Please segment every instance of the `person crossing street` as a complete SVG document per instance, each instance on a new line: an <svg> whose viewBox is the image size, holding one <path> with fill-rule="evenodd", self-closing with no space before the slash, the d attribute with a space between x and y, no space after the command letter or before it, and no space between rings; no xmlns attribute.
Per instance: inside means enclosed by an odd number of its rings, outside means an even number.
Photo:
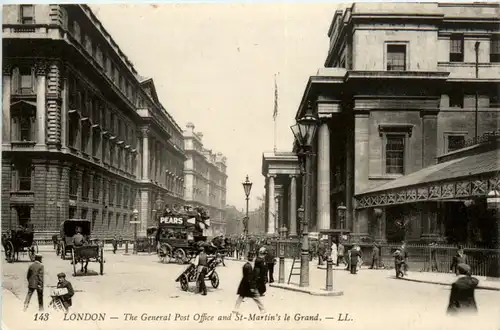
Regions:
<svg viewBox="0 0 500 330"><path fill-rule="evenodd" d="M204 246L200 247L200 252L196 257L193 263L196 268L197 274L197 286L199 290L199 292L203 295L207 295L207 290L205 282L205 278L207 271L208 261L208 257L205 251L205 250Z"/></svg>
<svg viewBox="0 0 500 330"><path fill-rule="evenodd" d="M42 263L42 256L38 254L35 256L35 260L28 269L27 274L28 288L28 292L25 299L24 306L24 312L28 309L31 298L36 289L38 301L39 307L39 311L44 311L43 298L44 276L44 266Z"/></svg>

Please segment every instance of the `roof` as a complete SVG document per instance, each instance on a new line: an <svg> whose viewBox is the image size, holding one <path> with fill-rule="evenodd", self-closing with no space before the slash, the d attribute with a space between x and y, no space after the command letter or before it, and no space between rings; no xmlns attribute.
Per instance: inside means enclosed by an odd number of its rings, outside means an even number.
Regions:
<svg viewBox="0 0 500 330"><path fill-rule="evenodd" d="M401 177L389 182L363 192L357 195L363 195L417 185L434 182L443 181L493 172L500 172L500 162L498 161L500 154L499 148L482 153L468 156L452 160L431 166L410 174Z"/></svg>

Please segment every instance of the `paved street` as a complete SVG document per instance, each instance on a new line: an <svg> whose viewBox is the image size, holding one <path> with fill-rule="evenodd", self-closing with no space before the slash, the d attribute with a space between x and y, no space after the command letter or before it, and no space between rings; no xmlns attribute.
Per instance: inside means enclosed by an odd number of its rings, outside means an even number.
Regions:
<svg viewBox="0 0 500 330"><path fill-rule="evenodd" d="M155 329L164 329L168 326L177 329L191 329L203 326L212 329L244 329L251 328L274 329L287 327L297 329L344 329L385 328L429 329L462 328L448 318L442 318L449 294L449 287L395 280L391 271L383 270L375 271L363 270L357 275L351 275L344 271L335 271L335 287L345 292L341 297L320 297L272 288L268 288L268 294L262 298L268 312L267 318L273 317L277 320L268 320L262 316L261 320L236 320L234 314L229 321L217 322L217 316L230 316L236 297L236 291L241 275L242 261L226 261L227 267L217 268L221 283L219 289L213 289L208 281L208 297L193 293L194 283L190 283L191 291L183 292L174 280L186 266L158 263L156 255L125 256L121 253L115 255L105 251L105 274L101 276L71 277L72 265L67 261L63 261L50 252L43 252L46 272L45 305L49 303L50 286L57 284L56 274L62 271L66 272L76 291L72 313L105 313L105 321L63 321L63 316L50 310L49 321L32 322L36 310L36 293L32 298L30 311L22 313L22 301L26 293L25 275L29 262L3 263L3 287L9 291L4 290L3 319L9 330L54 329ZM500 324L500 292L479 290L475 294L481 314L474 321L474 329L500 329L492 325ZM243 303L240 312L246 317L253 313L260 317L257 306L251 300ZM321 285L324 281L324 271L316 269L311 263L311 285ZM141 321L141 315L151 316L171 315L170 321ZM294 316L299 313L304 316L313 316L319 313L319 321L294 321ZM196 313L215 316L215 320L195 321ZM137 321L124 321L124 313L131 313L138 317ZM352 321L338 321L338 313L348 313ZM89 269L98 270L98 264L89 263ZM289 321L284 320L286 313L291 317Z"/></svg>

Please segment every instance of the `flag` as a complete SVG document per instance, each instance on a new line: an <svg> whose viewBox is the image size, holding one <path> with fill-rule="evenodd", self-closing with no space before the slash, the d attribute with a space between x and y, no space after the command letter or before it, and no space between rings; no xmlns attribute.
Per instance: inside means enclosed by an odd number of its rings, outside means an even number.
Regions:
<svg viewBox="0 0 500 330"><path fill-rule="evenodd" d="M275 75L275 87L274 104L273 118L275 121L278 114L278 89L276 79L276 73Z"/></svg>
<svg viewBox="0 0 500 330"><path fill-rule="evenodd" d="M192 224L194 225L196 222L196 218L194 217L192 218L188 218L187 223Z"/></svg>

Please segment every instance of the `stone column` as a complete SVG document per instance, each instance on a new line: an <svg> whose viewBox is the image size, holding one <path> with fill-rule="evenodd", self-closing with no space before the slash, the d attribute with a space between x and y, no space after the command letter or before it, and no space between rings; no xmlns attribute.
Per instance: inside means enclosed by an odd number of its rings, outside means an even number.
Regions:
<svg viewBox="0 0 500 330"><path fill-rule="evenodd" d="M268 175L268 189L267 193L268 197L268 227L267 234L272 236L275 232L275 211L276 213L275 206L275 175Z"/></svg>
<svg viewBox="0 0 500 330"><path fill-rule="evenodd" d="M61 127L60 139L62 148L67 147L67 143L68 121L68 87L67 70L63 70L61 76L62 77L61 82L61 123L60 127Z"/></svg>
<svg viewBox="0 0 500 330"><path fill-rule="evenodd" d="M37 83L36 90L36 111L37 133L37 144L41 147L45 146L46 142L46 75L47 71L46 64L42 62L43 63L37 63L36 68Z"/></svg>
<svg viewBox="0 0 500 330"><path fill-rule="evenodd" d="M142 166L143 164L142 173L142 180L148 180L149 178L148 169L149 171L149 139L148 135L149 133L149 129L147 128L142 128L141 130L143 138L142 151Z"/></svg>
<svg viewBox="0 0 500 330"><path fill-rule="evenodd" d="M48 68L47 77L47 98L46 102L47 120L47 144L52 145L58 148L61 144L61 85L61 65L57 62L51 62Z"/></svg>
<svg viewBox="0 0 500 330"><path fill-rule="evenodd" d="M322 122L318 131L318 141L317 176L317 222L319 231L323 230L330 229L330 208L331 210L330 201L330 134L327 122Z"/></svg>
<svg viewBox="0 0 500 330"><path fill-rule="evenodd" d="M140 221L140 224L136 225L138 226L138 233L137 235L138 237L146 235L148 223L147 223L149 218L150 218L151 213L149 200L151 195L149 190L147 189L141 189L140 192L140 199L139 216L138 220Z"/></svg>
<svg viewBox="0 0 500 330"><path fill-rule="evenodd" d="M437 109L431 109L429 110L425 110L421 112L422 122L422 144L423 142L422 151L422 168L437 164L437 126L438 124L437 117L439 110Z"/></svg>
<svg viewBox="0 0 500 330"><path fill-rule="evenodd" d="M297 187L296 176L291 174L290 179L290 218L289 231L289 235L293 237L297 236Z"/></svg>
<svg viewBox="0 0 500 330"><path fill-rule="evenodd" d="M346 146L346 162L345 169L346 173L345 178L345 203L346 208L345 223L344 222L345 229L354 230L353 226L354 210L353 202L354 190L353 192L354 184L354 152L353 148L352 137L348 133L347 137Z"/></svg>
<svg viewBox="0 0 500 330"><path fill-rule="evenodd" d="M3 111L2 132L3 130L2 139L2 144L9 144L11 140L11 116L10 111L11 81L12 67L8 64L4 64L3 69L3 91L2 95L3 101Z"/></svg>

